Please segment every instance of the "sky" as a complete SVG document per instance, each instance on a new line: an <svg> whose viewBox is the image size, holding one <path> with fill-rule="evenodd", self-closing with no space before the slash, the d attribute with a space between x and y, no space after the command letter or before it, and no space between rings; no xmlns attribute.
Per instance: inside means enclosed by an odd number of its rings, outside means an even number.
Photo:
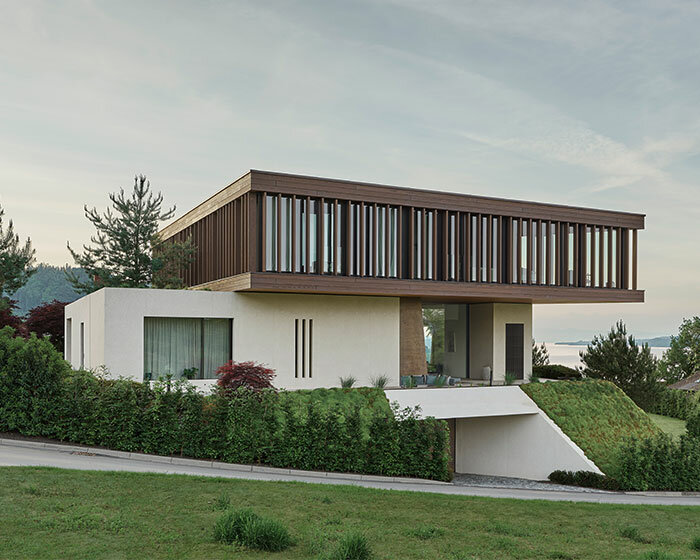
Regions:
<svg viewBox="0 0 700 560"><path fill-rule="evenodd" d="M682 318L700 314L700 2L445 1L441 0L267 1L131 2L0 0L0 203L22 237L30 236L39 261L60 265L72 262L65 243L78 247L93 234L82 207L107 208L108 193L132 186L134 174L145 174L180 215L252 168L440 190L646 213L646 228L639 236L640 260L639 287L646 290L645 304L536 305L535 336L541 340L589 339L622 318L637 337L674 334Z"/></svg>

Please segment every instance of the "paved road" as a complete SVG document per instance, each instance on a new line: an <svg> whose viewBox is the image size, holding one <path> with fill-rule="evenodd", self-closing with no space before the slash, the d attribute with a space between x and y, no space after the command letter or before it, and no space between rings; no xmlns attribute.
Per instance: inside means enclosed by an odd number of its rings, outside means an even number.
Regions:
<svg viewBox="0 0 700 560"><path fill-rule="evenodd" d="M618 504L673 505L689 505L700 506L700 496L654 496L618 493L598 493L500 488L490 488L444 484L405 483L364 480L351 480L339 478L323 478L293 474L280 474L272 472L247 472L217 469L210 466L188 466L95 455L83 455L61 450L39 449L11 445L0 445L0 466L42 466L85 470L145 472L217 477L270 481L294 481L327 484L353 485L379 489L413 491L457 495L504 498L531 499Z"/></svg>

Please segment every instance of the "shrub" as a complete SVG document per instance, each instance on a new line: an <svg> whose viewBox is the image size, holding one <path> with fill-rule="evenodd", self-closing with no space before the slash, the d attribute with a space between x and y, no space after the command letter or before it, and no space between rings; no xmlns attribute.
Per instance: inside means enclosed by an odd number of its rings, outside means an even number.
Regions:
<svg viewBox="0 0 700 560"><path fill-rule="evenodd" d="M696 410L691 414L689 416L686 423L686 427L688 434L692 437L696 438L700 438L700 407L696 407Z"/></svg>
<svg viewBox="0 0 700 560"><path fill-rule="evenodd" d="M217 383L220 388L225 391L233 391L239 388L245 388L254 391L260 391L266 389L274 389L272 382L276 374L273 370L262 365L251 361L243 362L239 362L229 361L228 363L218 368L216 373L218 377Z"/></svg>
<svg viewBox="0 0 700 560"><path fill-rule="evenodd" d="M649 540L642 536L637 528L633 526L627 526L620 529L619 534L622 537L633 541L642 544L651 542Z"/></svg>
<svg viewBox="0 0 700 560"><path fill-rule="evenodd" d="M585 350L579 353L583 364L583 373L586 377L606 380L615 384L640 405L654 398L654 392L658 390L658 384L657 361L647 344L639 346L632 335L627 335L627 331L623 322L619 321L606 336L600 335L595 336Z"/></svg>
<svg viewBox="0 0 700 560"><path fill-rule="evenodd" d="M555 470L548 477L550 481L558 484L578 486L612 491L616 491L620 490L620 485L615 479L590 471L571 471Z"/></svg>
<svg viewBox="0 0 700 560"><path fill-rule="evenodd" d="M576 379L581 377L581 373L573 368L558 364L548 364L544 365L533 365L532 372L533 377L552 379Z"/></svg>
<svg viewBox="0 0 700 560"><path fill-rule="evenodd" d="M271 552L277 552L289 548L292 544L292 540L286 527L275 520L259 516L250 509L244 509L233 511L227 511L218 519L214 527L214 540L230 545L234 543L254 549Z"/></svg>
<svg viewBox="0 0 700 560"><path fill-rule="evenodd" d="M390 380L389 379L386 375L379 375L381 376L373 377L371 379L371 383L372 387L379 388L385 388L388 384Z"/></svg>
<svg viewBox="0 0 700 560"><path fill-rule="evenodd" d="M352 388L355 384L357 380L354 376L348 376L344 377L340 377L340 383L342 388Z"/></svg>
<svg viewBox="0 0 700 560"><path fill-rule="evenodd" d="M644 491L650 490L667 491L700 491L700 439L684 435L676 441L666 434L660 434L654 437L643 439L630 439L621 447L618 458L617 477L622 489Z"/></svg>
<svg viewBox="0 0 700 560"><path fill-rule="evenodd" d="M659 383L657 390L653 391L653 399L646 399L641 405L646 411L683 420L687 420L696 410L700 410L700 393L695 393L669 388Z"/></svg>
<svg viewBox="0 0 700 560"><path fill-rule="evenodd" d="M693 540L690 546L691 550L693 550L697 552L700 552L700 536L693 538Z"/></svg>
<svg viewBox="0 0 700 560"><path fill-rule="evenodd" d="M64 310L67 303L58 301L54 299L52 302L43 304L31 309L26 319L25 324L27 331L35 333L39 337L47 335L54 346L59 352L63 353L64 349Z"/></svg>
<svg viewBox="0 0 700 560"><path fill-rule="evenodd" d="M365 536L359 533L349 533L344 535L329 557L330 560L368 560L372 558L372 553L368 542Z"/></svg>

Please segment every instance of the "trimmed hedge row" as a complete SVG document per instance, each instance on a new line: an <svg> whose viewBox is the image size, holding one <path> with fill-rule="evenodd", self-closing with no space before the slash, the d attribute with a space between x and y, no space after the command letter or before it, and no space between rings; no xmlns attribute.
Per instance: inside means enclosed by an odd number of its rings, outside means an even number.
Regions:
<svg viewBox="0 0 700 560"><path fill-rule="evenodd" d="M277 467L415 477L449 481L447 423L433 419L418 419L414 410L391 410L382 391L378 389L334 389L299 393L266 391L255 393L242 389L227 397L220 394L202 395L186 384L176 384L172 387L161 384L149 385L126 380L105 380L87 372L73 372L48 340L14 338L12 328L0 329L0 431L12 431L31 436L41 436L88 445L103 446L119 450L220 460L239 463L259 463Z"/></svg>
<svg viewBox="0 0 700 560"><path fill-rule="evenodd" d="M532 375L536 377L550 379L579 379L582 377L580 372L573 368L558 364L548 364L544 365L532 366Z"/></svg>
<svg viewBox="0 0 700 560"><path fill-rule="evenodd" d="M641 440L633 439L626 441L620 450L617 478L623 490L650 491L700 491L700 438L685 435L675 442L667 433Z"/></svg>
<svg viewBox="0 0 700 560"><path fill-rule="evenodd" d="M620 484L613 478L590 471L571 471L555 470L548 477L551 482L564 485L569 485L599 489L611 491L616 491L620 490Z"/></svg>
<svg viewBox="0 0 700 560"><path fill-rule="evenodd" d="M643 408L648 412L676 418L683 420L688 420L692 415L700 410L700 393L695 393L674 389L661 385L658 390L654 393L653 397L643 404Z"/></svg>

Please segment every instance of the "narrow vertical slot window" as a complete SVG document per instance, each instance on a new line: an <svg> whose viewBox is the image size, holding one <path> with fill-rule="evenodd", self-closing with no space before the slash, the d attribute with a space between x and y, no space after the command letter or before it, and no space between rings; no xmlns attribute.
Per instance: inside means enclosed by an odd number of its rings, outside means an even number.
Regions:
<svg viewBox="0 0 700 560"><path fill-rule="evenodd" d="M80 324L79 340L80 362L80 369L85 369L85 325L83 321Z"/></svg>
<svg viewBox="0 0 700 560"><path fill-rule="evenodd" d="M299 320L295 319L294 331L295 357L294 367L295 373L295 378L299 378Z"/></svg>
<svg viewBox="0 0 700 560"><path fill-rule="evenodd" d="M309 319L308 354L308 377L311 378L313 374L313 365L312 367L313 361L313 319Z"/></svg>
<svg viewBox="0 0 700 560"><path fill-rule="evenodd" d="M66 321L65 336L65 355L66 361L72 365L72 319L67 317Z"/></svg>
<svg viewBox="0 0 700 560"><path fill-rule="evenodd" d="M306 363L305 359L306 331L306 320L302 318L301 323L301 378L305 377L305 373Z"/></svg>

